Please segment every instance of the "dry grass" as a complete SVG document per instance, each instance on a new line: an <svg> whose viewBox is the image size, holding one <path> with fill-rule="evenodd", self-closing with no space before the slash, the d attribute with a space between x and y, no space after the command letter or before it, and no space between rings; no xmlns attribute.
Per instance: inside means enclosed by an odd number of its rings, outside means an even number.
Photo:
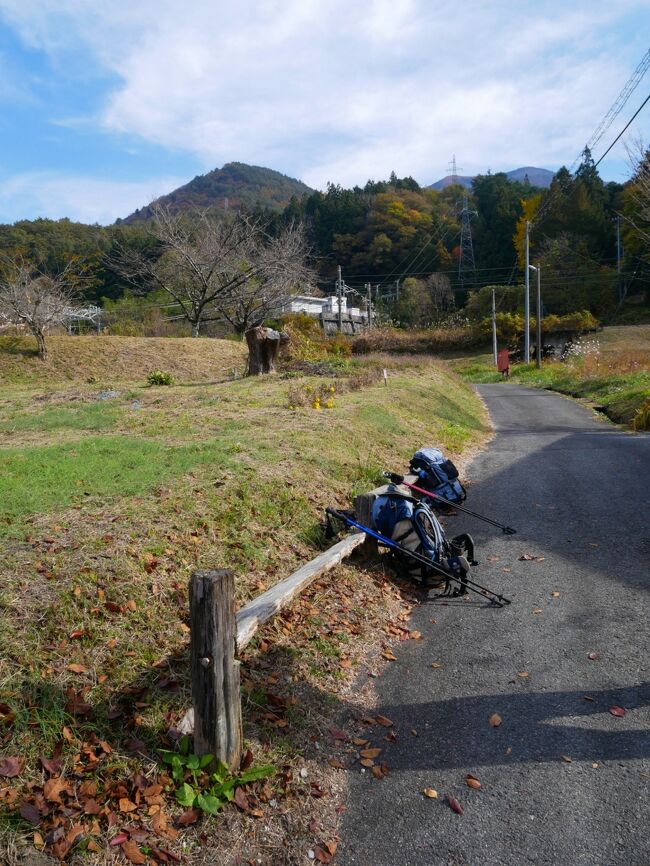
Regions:
<svg viewBox="0 0 650 866"><path fill-rule="evenodd" d="M50 336L47 341L49 357L47 361L41 362L36 355L35 341L25 337L0 337L0 383L38 386L71 382L83 383L91 379L101 384L132 382L144 382L149 372L158 368L170 373L179 383L218 381L225 381L243 373L247 354L244 344L235 341L214 339L74 336Z"/></svg>

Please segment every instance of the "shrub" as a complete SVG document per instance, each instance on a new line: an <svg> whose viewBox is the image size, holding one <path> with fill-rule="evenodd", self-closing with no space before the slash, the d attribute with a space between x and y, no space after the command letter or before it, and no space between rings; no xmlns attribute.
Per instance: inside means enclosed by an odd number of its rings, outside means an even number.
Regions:
<svg viewBox="0 0 650 866"><path fill-rule="evenodd" d="M635 430L639 430L650 431L650 399L645 404L638 409L632 421L632 425Z"/></svg>
<svg viewBox="0 0 650 866"><path fill-rule="evenodd" d="M170 373L160 370L152 370L147 377L147 383L152 386L168 386L173 384L173 378Z"/></svg>

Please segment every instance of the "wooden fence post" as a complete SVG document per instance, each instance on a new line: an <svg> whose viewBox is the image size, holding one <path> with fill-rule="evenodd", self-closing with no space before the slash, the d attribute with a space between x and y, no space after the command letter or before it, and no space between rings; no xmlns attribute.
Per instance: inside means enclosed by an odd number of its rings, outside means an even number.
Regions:
<svg viewBox="0 0 650 866"><path fill-rule="evenodd" d="M212 754L216 761L223 761L232 771L239 768L243 741L239 665L235 657L236 628L235 609L235 575L229 570L220 569L209 571L197 571L191 576L189 584L190 607L192 696L194 713L194 753L200 756Z"/></svg>
<svg viewBox="0 0 650 866"><path fill-rule="evenodd" d="M372 516L372 506L376 497L375 491L369 493L356 496L354 500L354 512L359 523L371 528L373 527ZM366 536L363 548L368 556L372 556L376 554L378 550L378 544L376 540L370 536Z"/></svg>

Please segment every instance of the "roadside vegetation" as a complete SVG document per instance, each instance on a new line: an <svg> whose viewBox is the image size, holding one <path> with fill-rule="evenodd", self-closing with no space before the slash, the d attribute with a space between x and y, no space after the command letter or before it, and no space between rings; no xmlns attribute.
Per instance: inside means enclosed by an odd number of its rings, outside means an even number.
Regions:
<svg viewBox="0 0 650 866"><path fill-rule="evenodd" d="M336 774L361 758L348 736L369 740L387 734L351 687L361 664L374 672L389 656L390 641L408 638L408 611L418 598L378 563L347 565L319 582L260 632L242 659L245 730L252 767L272 766L273 775L252 783L244 773L231 791L236 801L213 820L183 802L183 778L193 780L190 756L175 777L158 750L175 748L176 729L189 703L187 580L196 568L230 567L236 571L238 602L244 603L311 558L325 544L321 523L326 505L347 505L354 494L377 486L383 469L403 467L417 446L434 442L455 456L483 441L488 431L482 407L470 388L440 365L423 357L376 355L353 359L346 342L315 340L290 323L295 338L279 375L242 379L245 349L232 341L53 337L46 363L29 354L23 341L0 344L0 428L3 445L0 451L0 678L2 861L9 863L25 843L72 863L146 862L227 863L237 856L263 863L303 862L309 849L326 863L335 847L341 784ZM150 372L171 374L172 384L147 385ZM334 735L343 713L349 721L345 742ZM207 837L205 820L218 821ZM388 771L377 761L377 778Z"/></svg>
<svg viewBox="0 0 650 866"><path fill-rule="evenodd" d="M534 387L546 388L575 397L585 399L598 406L613 420L641 430L650 429L650 326L645 325L608 327L579 341L571 351L566 361L545 361L540 371L535 364L515 364L511 366L510 380ZM491 354L483 353L454 360L451 365L462 376L473 383L502 381L501 375L494 370Z"/></svg>

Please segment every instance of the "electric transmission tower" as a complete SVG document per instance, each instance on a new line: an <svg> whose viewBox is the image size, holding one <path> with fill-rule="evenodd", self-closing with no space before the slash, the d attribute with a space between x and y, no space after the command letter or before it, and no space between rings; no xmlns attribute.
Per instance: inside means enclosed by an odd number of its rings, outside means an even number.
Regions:
<svg viewBox="0 0 650 866"><path fill-rule="evenodd" d="M456 158L454 153L452 159L448 166L448 170L450 178L451 178L450 183L451 185L458 184L458 169L456 163Z"/></svg>
<svg viewBox="0 0 650 866"><path fill-rule="evenodd" d="M469 208L467 192L463 197L463 205L459 215L461 224L461 229L459 263L458 275L459 283L462 290L476 284L476 271L470 221L472 216L477 216L477 211Z"/></svg>

